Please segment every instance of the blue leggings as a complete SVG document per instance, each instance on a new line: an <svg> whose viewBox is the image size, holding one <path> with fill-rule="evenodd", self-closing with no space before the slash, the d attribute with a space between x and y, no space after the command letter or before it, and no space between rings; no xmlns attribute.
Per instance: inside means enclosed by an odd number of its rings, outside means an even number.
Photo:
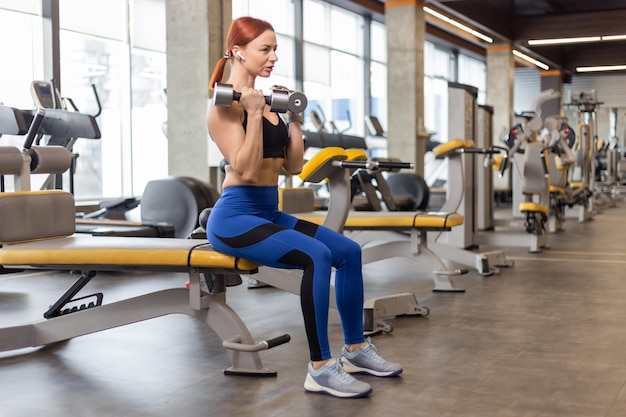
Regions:
<svg viewBox="0 0 626 417"><path fill-rule="evenodd" d="M363 289L361 249L356 242L328 228L304 221L278 210L278 190L276 186L232 186L226 188L210 213L207 229L207 237L214 249L220 252L247 259L271 267L304 270L300 291L301 306L310 352L310 360L317 361L331 358L328 335L329 295L332 267L336 267L335 280L335 290L337 307L341 318L346 345L364 342L363 325Z"/></svg>

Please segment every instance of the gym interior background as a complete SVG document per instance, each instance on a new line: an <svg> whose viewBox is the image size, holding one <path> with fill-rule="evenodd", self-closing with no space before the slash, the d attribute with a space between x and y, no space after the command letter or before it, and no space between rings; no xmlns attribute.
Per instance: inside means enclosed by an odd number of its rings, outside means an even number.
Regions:
<svg viewBox="0 0 626 417"><path fill-rule="evenodd" d="M167 141L166 0L0 0L0 34L4 40L0 45L0 56L9 57L1 62L0 103L19 108L33 108L29 88L31 81L43 79L56 67L60 76L61 96L72 98L82 112L94 112L96 106L91 84L96 86L103 108L99 121L102 133L101 141L79 140L73 148L80 156L75 177L75 195L78 200L140 195L149 180L168 176L168 146ZM311 109L320 112L341 131L356 135L368 135L365 115L373 114L387 127L387 73L385 16L362 5L369 3L337 0L232 0L232 16L253 15L271 21L278 34L280 60L269 83L301 88L309 98L304 128L314 129L309 113ZM432 25L428 25L424 56L424 125L435 141L448 141L448 81L475 86L478 90L478 104L486 104L486 73L485 54L478 48L465 48L437 35ZM622 142L625 135L626 91L621 73L606 75L575 75L563 90L584 90L595 88L603 104L598 110L598 133L601 138L618 137ZM530 103L540 90L540 69L520 61L515 70L514 108L516 113L530 110ZM58 27L52 24L51 16L58 16ZM58 53L52 50L56 38L59 46ZM3 144L14 144L6 136Z"/></svg>
<svg viewBox="0 0 626 417"><path fill-rule="evenodd" d="M142 416L256 415L305 416L335 415L384 416L397 414L446 417L522 416L615 417L626 415L624 299L622 237L626 230L623 207L606 211L590 223L567 222L566 233L555 234L544 256L529 255L527 247L512 248L507 254L517 265L499 276L483 277L471 272L458 281L468 292L461 294L433 292L431 279L414 280L415 266L411 261L388 260L366 267L368 296L413 291L434 312L428 319L398 318L395 333L375 340L381 351L405 365L404 377L389 381L368 380L376 385L371 401L341 402L302 393L306 350L297 297L282 290L248 290L244 284L229 289L229 302L259 336L288 333L294 336L289 345L269 351L264 360L269 367L279 369L279 378L229 378L221 373L229 358L218 337L202 323L171 316L22 353L9 353L2 357L0 416ZM23 109L34 108L29 88L32 80L47 79L51 68L58 66L62 96L71 97L83 112L94 113L96 105L90 85L96 85L104 111L98 119L103 135L101 140L79 139L74 150L80 154L76 178L76 197L84 200L141 194L147 181L168 175L167 100L166 7L176 0L0 0L0 103ZM232 16L251 14L271 20L279 34L279 64L271 81L303 89L311 100L311 110L319 108L341 129L360 136L368 133L363 115L373 113L387 127L387 70L385 17L347 0L232 0ZM424 53L424 124L435 140L447 141L448 81L477 86L479 103L486 104L485 53L456 46L449 37L440 39L429 25ZM76 280L72 274L39 275L2 280L2 325L41 319L41 309ZM595 89L604 104L597 109L598 135L603 138L618 136L622 149L625 133L626 91L623 72L573 75L564 92ZM94 285L114 299L167 285L182 286L185 281L168 273L145 277L144 282L112 272ZM540 69L519 61L515 71L515 112L527 111L541 88ZM340 325L336 318L332 329L333 345L340 346ZM0 137L1 145L22 145L23 138ZM56 60L50 49L56 42L61 46ZM575 0L536 0L541 3L579 2ZM315 128L308 112L305 128ZM58 28L49 21L58 14ZM195 149L177 149L181 154Z"/></svg>

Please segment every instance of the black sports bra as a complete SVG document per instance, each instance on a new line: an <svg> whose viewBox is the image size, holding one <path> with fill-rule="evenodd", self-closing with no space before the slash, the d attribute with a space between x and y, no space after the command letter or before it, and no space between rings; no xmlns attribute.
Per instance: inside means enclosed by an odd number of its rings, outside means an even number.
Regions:
<svg viewBox="0 0 626 417"><path fill-rule="evenodd" d="M278 124L274 125L263 116L263 125L262 129L263 139L263 158L285 158L285 153L284 149L288 142L288 131L287 127L281 118L282 117L278 117ZM247 125L247 112L244 111L243 127L245 132Z"/></svg>

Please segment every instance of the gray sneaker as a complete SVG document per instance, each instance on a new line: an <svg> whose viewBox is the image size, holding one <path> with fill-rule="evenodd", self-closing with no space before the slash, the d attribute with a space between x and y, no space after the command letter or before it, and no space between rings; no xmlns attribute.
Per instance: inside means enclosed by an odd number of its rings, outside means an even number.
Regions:
<svg viewBox="0 0 626 417"><path fill-rule="evenodd" d="M386 361L378 355L375 347L371 342L371 338L368 338L366 346L360 348L354 352L348 352L344 346L340 360L345 371L349 373L367 373L372 375L386 377L399 375L403 371L402 367L398 364Z"/></svg>
<svg viewBox="0 0 626 417"><path fill-rule="evenodd" d="M358 398L367 396L373 391L369 384L359 381L349 374L344 371L339 361L333 359L316 371L309 362L308 371L304 385L305 391L329 394L341 398Z"/></svg>

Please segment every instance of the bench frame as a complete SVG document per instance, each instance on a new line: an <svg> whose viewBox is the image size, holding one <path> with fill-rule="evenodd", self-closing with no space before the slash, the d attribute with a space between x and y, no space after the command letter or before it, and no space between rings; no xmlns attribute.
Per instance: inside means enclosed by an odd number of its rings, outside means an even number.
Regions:
<svg viewBox="0 0 626 417"><path fill-rule="evenodd" d="M108 265L88 265L74 285L49 309L44 313L48 318L30 323L0 328L0 351L5 351L42 346L101 331L170 314L183 314L196 318L211 327L224 342L224 346L232 346L232 340L237 340L241 347L227 348L232 365L224 370L226 374L241 375L274 376L278 373L263 366L258 352L268 347L254 341L252 335L238 314L227 304L226 295L225 276L235 273L255 274L255 269L242 270L238 269L206 267L207 268L172 268L172 272L187 272L189 280L189 289L185 288L182 282L180 288L165 289L110 303L64 311L68 304L82 300L73 298L89 280L96 276L98 271L122 270L132 274L135 271L164 271L165 268L157 268L130 266L126 268L113 268ZM95 239L102 239L104 243L117 237L89 237ZM45 268L65 270L64 266L49 265ZM147 239L141 238L120 237L120 239Z"/></svg>

